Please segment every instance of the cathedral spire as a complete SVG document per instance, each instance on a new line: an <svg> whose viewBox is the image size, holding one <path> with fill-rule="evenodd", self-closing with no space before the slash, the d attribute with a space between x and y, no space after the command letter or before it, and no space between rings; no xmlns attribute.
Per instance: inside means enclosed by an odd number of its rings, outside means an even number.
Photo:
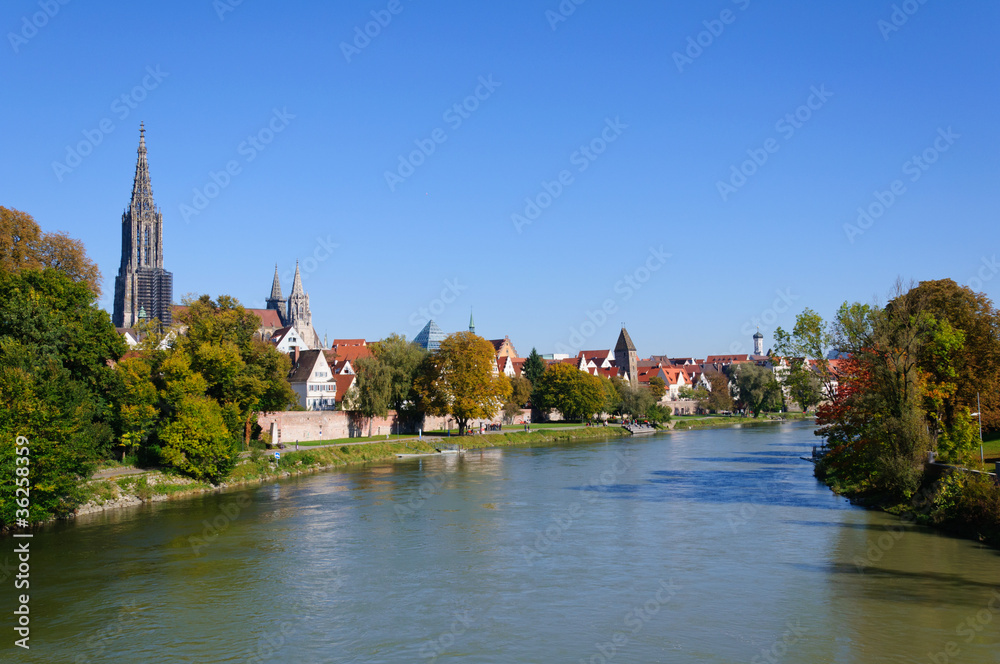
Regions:
<svg viewBox="0 0 1000 664"><path fill-rule="evenodd" d="M280 284L278 270L278 266L276 262L275 267L275 271L272 286L271 292L270 299L275 300L282 300L282 294Z"/></svg>
<svg viewBox="0 0 1000 664"><path fill-rule="evenodd" d="M117 327L130 327L144 316L149 320L156 319L164 328L172 323L172 274L163 269L163 216L154 206L146 148L144 123L141 123L139 140L131 200L121 219L122 244L121 265L115 281L115 294L113 320Z"/></svg>
<svg viewBox="0 0 1000 664"><path fill-rule="evenodd" d="M296 269L294 277L291 295L301 295L305 293L302 286L299 265L297 260Z"/></svg>
<svg viewBox="0 0 1000 664"><path fill-rule="evenodd" d="M153 209L153 199L144 133L145 134L144 123L140 123L140 139L137 154L138 155L134 179L132 197L132 205L139 204L138 209L149 209ZM147 203L147 206L144 208L142 203Z"/></svg>

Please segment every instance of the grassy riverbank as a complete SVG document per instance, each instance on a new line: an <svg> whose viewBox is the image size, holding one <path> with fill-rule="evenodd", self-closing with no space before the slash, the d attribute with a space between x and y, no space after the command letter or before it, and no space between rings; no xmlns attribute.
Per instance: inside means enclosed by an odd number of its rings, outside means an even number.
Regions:
<svg viewBox="0 0 1000 664"><path fill-rule="evenodd" d="M256 450L241 461L222 485L214 486L171 473L155 470L141 474L91 481L85 487L86 499L76 511L78 515L160 501L253 484L268 482L293 476L363 464L396 461L398 454L433 453L443 446L461 445L462 449L477 449L489 447L504 447L625 436L629 433L618 427L588 427L566 430L546 429L529 433L519 432L501 433L420 441L412 438L399 442L378 442L324 447L294 451L282 451L279 459L275 460L272 453Z"/></svg>
<svg viewBox="0 0 1000 664"><path fill-rule="evenodd" d="M959 537L975 540L1000 548L1000 490L991 476L985 473L971 472L964 468L927 465L914 477L915 489L906 492L901 496L883 491L873 490L870 486L854 483L842 475L835 459L829 455L817 464L816 476L838 494L846 497L858 505L891 513L906 521L939 529Z"/></svg>
<svg viewBox="0 0 1000 664"><path fill-rule="evenodd" d="M359 443L370 439L351 439L349 444L331 445L332 441L314 441L327 446L281 452L280 459L275 460L272 453L256 450L241 460L223 484L215 486L193 480L172 472L154 470L139 474L91 481L87 483L84 503L75 511L78 515L182 497L253 484L264 483L294 476L357 465L395 461L399 454L433 453L439 448L459 446L463 449L499 448L627 437L630 433L619 426L569 427L565 426L536 427L526 434L519 426L516 430L463 437L395 440ZM783 420L762 418L720 417L686 418L675 420L675 430L703 429L774 424ZM801 421L812 417L792 413L787 419Z"/></svg>
<svg viewBox="0 0 1000 664"><path fill-rule="evenodd" d="M814 414L792 413L783 413L779 414L762 414L759 418L735 416L684 416L676 417L672 420L673 430L687 430L717 428L724 428L738 425L743 426L752 426L772 424L787 421L804 421L814 419Z"/></svg>
<svg viewBox="0 0 1000 664"><path fill-rule="evenodd" d="M455 442L459 441L463 449L477 449L493 447L508 447L540 443L567 442L590 439L621 437L630 435L628 431L618 426L599 427L557 428L548 428L529 432L517 431L492 433L451 439Z"/></svg>

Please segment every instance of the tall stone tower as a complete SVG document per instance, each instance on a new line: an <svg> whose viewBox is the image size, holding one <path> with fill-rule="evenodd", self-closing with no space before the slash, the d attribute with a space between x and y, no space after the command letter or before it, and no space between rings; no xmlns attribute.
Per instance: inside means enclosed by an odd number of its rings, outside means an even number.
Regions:
<svg viewBox="0 0 1000 664"><path fill-rule="evenodd" d="M630 383L634 386L638 386L638 361L636 349L625 327L623 326L614 351L616 366L621 374L627 371Z"/></svg>
<svg viewBox="0 0 1000 664"><path fill-rule="evenodd" d="M755 355L764 355L763 346L763 336L760 332L758 328L756 333L753 336L753 343L754 351L753 351Z"/></svg>
<svg viewBox="0 0 1000 664"><path fill-rule="evenodd" d="M137 163L135 172L131 202L122 217L122 254L120 268L115 280L115 292L113 322L116 327L131 328L143 318L149 319L156 318L165 327L172 323L172 274L163 269L163 249L162 212L154 205L144 135L144 124L141 124Z"/></svg>
<svg viewBox="0 0 1000 664"><path fill-rule="evenodd" d="M266 309L277 311L280 319L285 323L288 311L287 304L287 300L283 297L280 284L277 264L276 264L270 297L266 301Z"/></svg>
<svg viewBox="0 0 1000 664"><path fill-rule="evenodd" d="M302 284L299 266L297 262L291 293L288 300L285 324L294 326L301 336L312 349L322 348L321 343L312 326L309 302L309 297L304 291Z"/></svg>

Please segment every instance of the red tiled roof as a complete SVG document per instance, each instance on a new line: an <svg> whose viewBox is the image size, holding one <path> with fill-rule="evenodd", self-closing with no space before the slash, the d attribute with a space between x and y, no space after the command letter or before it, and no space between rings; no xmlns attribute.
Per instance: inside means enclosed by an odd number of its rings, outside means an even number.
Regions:
<svg viewBox="0 0 1000 664"><path fill-rule="evenodd" d="M271 309L246 309L246 311L253 313L261 319L261 327L274 328L282 328L283 326L278 311Z"/></svg>
<svg viewBox="0 0 1000 664"><path fill-rule="evenodd" d="M342 402L348 391L353 384L356 378L356 376L352 374L346 374L344 375L334 375L333 380L336 384L336 388L335 401L338 403Z"/></svg>
<svg viewBox="0 0 1000 664"><path fill-rule="evenodd" d="M366 346L367 344L365 339L334 339L331 346L335 348L343 346Z"/></svg>
<svg viewBox="0 0 1000 664"><path fill-rule="evenodd" d="M749 362L750 358L749 354L739 354L737 355L722 355L708 356L707 361L709 363L732 363Z"/></svg>
<svg viewBox="0 0 1000 664"><path fill-rule="evenodd" d="M348 360L354 365L358 359L372 356L371 349L367 346L342 346L331 350L337 361Z"/></svg>

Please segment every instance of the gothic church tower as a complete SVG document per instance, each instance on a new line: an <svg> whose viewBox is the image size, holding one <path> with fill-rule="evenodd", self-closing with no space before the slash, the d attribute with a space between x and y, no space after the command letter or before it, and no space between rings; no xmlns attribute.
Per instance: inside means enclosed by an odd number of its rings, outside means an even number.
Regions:
<svg viewBox="0 0 1000 664"><path fill-rule="evenodd" d="M309 301L309 296L304 292L298 263L297 262L291 293L288 299L287 308L286 325L294 326L310 348L318 349L323 347L312 325Z"/></svg>
<svg viewBox="0 0 1000 664"><path fill-rule="evenodd" d="M120 269L116 278L113 320L115 326L121 328L131 328L143 318L147 321L156 317L164 328L172 324L172 274L163 269L163 249L162 212L154 205L144 135L144 125L141 123L137 163L135 172L131 202L122 217L122 252Z"/></svg>
<svg viewBox="0 0 1000 664"><path fill-rule="evenodd" d="M274 310L278 312L279 318L283 324L287 325L287 300L283 297L279 280L278 267L276 264L270 297L266 301L266 308L270 310Z"/></svg>

